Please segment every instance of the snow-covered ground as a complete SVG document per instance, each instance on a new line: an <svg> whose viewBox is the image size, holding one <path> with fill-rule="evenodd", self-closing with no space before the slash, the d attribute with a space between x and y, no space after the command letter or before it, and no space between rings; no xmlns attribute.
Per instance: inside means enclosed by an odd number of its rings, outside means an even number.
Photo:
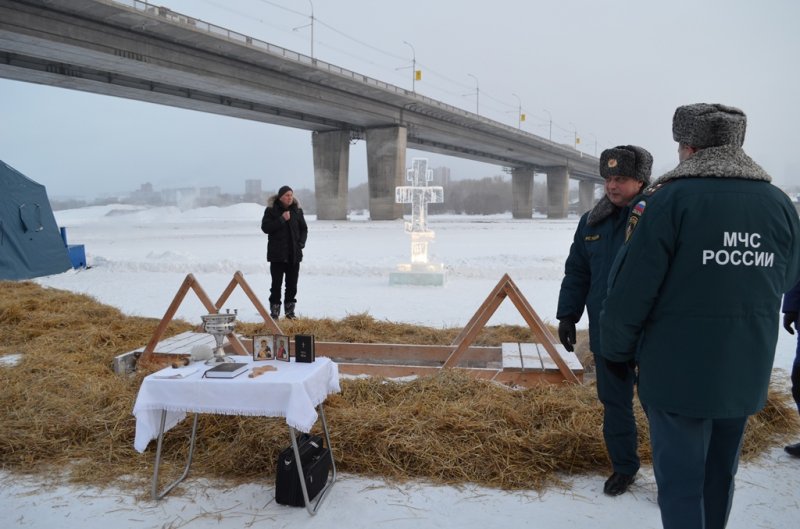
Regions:
<svg viewBox="0 0 800 529"><path fill-rule="evenodd" d="M507 215L489 217L431 216L428 225L437 235L430 252L431 259L444 263L448 273L445 287L390 287L388 275L398 264L410 261L410 240L400 220L375 222L358 219L343 222L310 220L309 236L301 267L297 311L304 317L338 317L367 311L376 318L438 326L464 326L505 272L517 283L543 318L552 320L565 259L575 226L575 220L514 221ZM265 235L259 230L263 207L255 204L241 204L225 208L215 207L181 211L176 208L135 209L131 207L105 206L57 212L58 224L67 227L70 244L85 244L90 270L43 278L40 283L91 295L130 314L161 317L187 274L192 273L214 300L239 269L263 302L267 303L269 283ZM239 309L240 321L259 321L259 317L244 295L233 296L226 306ZM177 316L195 322L205 311L191 294ZM500 305L496 322L525 324L511 304Z"/></svg>
<svg viewBox="0 0 800 529"><path fill-rule="evenodd" d="M613 499L602 495L603 475L572 479L569 487L538 494L531 491L510 493L472 486L442 487L419 483L395 484L344 474L315 518L309 517L305 510L275 505L270 479L226 490L190 477L182 491L156 503L121 491L44 486L0 472L0 516L4 527L79 527L83 528L206 527L345 527L349 528L494 527L659 528L660 522L653 471L646 466L630 493ZM544 321L554 321L558 290L577 218L514 220L508 215L485 217L429 216L429 228L436 232L430 259L444 263L448 276L444 287L389 286L389 274L397 264L410 261L410 242L401 221L372 222L353 217L350 222L318 221L309 216L309 237L300 277L297 312L302 316L339 318L364 311L377 318L436 326L464 326L505 272L509 274ZM70 244L85 244L89 269L37 279L39 284L88 294L131 315L161 318L187 274L192 273L214 301L239 269L265 304L268 296L266 237L259 231L263 206L241 203L232 207L186 210L115 205L56 212L58 224L67 227ZM800 460L788 457L778 445L765 456L740 468L729 529L795 527L800 513ZM774 365L788 372L794 355L795 338L781 331ZM259 321L259 315L238 288L225 307L238 309L240 321ZM511 302L505 300L488 324L525 324ZM191 293L178 311L177 317L198 323L205 310Z"/></svg>

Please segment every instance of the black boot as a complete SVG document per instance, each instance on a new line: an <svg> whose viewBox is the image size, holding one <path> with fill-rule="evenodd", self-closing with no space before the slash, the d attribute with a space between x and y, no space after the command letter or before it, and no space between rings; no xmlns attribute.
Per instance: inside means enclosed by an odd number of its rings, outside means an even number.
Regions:
<svg viewBox="0 0 800 529"><path fill-rule="evenodd" d="M617 496L626 492L631 484L635 481L635 475L630 475L614 472L605 483L604 488L604 494L611 496Z"/></svg>
<svg viewBox="0 0 800 529"><path fill-rule="evenodd" d="M784 450L789 454L795 457L800 457L800 443L796 443L796 444L785 446Z"/></svg>
<svg viewBox="0 0 800 529"><path fill-rule="evenodd" d="M281 305L280 303L270 303L270 315L273 320L278 320L279 316Z"/></svg>
<svg viewBox="0 0 800 529"><path fill-rule="evenodd" d="M285 302L284 305L284 311L286 318L291 319L295 319L295 302Z"/></svg>

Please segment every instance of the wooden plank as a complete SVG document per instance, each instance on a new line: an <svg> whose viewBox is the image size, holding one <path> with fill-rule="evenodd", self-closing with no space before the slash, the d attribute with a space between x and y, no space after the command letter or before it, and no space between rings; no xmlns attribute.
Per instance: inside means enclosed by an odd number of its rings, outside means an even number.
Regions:
<svg viewBox="0 0 800 529"><path fill-rule="evenodd" d="M541 360L544 371L560 371L558 364L553 360L545 347L540 344L536 344L537 346L538 354Z"/></svg>
<svg viewBox="0 0 800 529"><path fill-rule="evenodd" d="M199 345L208 345L213 348L217 345L214 337L206 333L197 333L188 331L161 341L156 345L155 354L163 353L174 354L189 354L194 346Z"/></svg>
<svg viewBox="0 0 800 529"><path fill-rule="evenodd" d="M477 379L489 380L508 385L515 385L525 387L530 387L541 384L561 384L565 382L564 378L560 372L508 371L500 371L491 369L465 368L454 368ZM418 366L379 365L364 363L338 363L339 374L377 376L391 378L418 376L433 376L441 372L441 368ZM578 379L582 381L582 372Z"/></svg>
<svg viewBox="0 0 800 529"><path fill-rule="evenodd" d="M152 354L190 354L193 347L197 345L207 345L213 348L216 348L216 339L210 334L187 331L180 334L161 341L156 345L156 350ZM228 340L223 340L223 348L227 347L233 349L236 354L241 355L247 355L251 354L250 348L243 345L238 336L234 335L236 342L230 340L231 334L225 336Z"/></svg>
<svg viewBox="0 0 800 529"><path fill-rule="evenodd" d="M511 343L505 342L501 344L502 358L502 370L522 370L523 366L523 362L520 350L520 344L515 342Z"/></svg>
<svg viewBox="0 0 800 529"><path fill-rule="evenodd" d="M441 373L442 368L437 367L419 366L389 365L380 365L365 363L338 363L339 374L378 376L392 378L415 376L434 376ZM496 377L499 371L495 369L467 368L459 368L456 369L476 378L481 379L491 380Z"/></svg>
<svg viewBox="0 0 800 529"><path fill-rule="evenodd" d="M420 366L382 365L363 363L337 363L339 374L377 376L394 378L398 377L417 376L432 376L438 374L442 369L438 367Z"/></svg>
<svg viewBox="0 0 800 529"><path fill-rule="evenodd" d="M568 352L561 344L553 345L560 349L560 356L572 372L583 372L583 367L574 352ZM549 354L545 347L541 344L536 344L543 363L546 367L547 370L559 370L558 366L549 355Z"/></svg>
<svg viewBox="0 0 800 529"><path fill-rule="evenodd" d="M567 351L562 344L554 344L556 349L564 360L568 367L574 372L581 371L582 373L584 369L579 359L575 353Z"/></svg>
<svg viewBox="0 0 800 529"><path fill-rule="evenodd" d="M525 387L530 387L541 384L565 384L564 376L559 372L527 371L501 371L493 380L497 382L510 385L517 385ZM579 381L582 381L583 374L575 375Z"/></svg>
<svg viewBox="0 0 800 529"><path fill-rule="evenodd" d="M536 343L520 343L520 353L522 360L523 369L527 371L529 370L539 372L545 371Z"/></svg>
<svg viewBox="0 0 800 529"><path fill-rule="evenodd" d="M400 359L404 363L408 361L424 361L444 363L452 351L452 346L404 344L358 343L335 342L316 342L316 355L334 358L360 360L385 360ZM466 349L462 359L466 363L483 363L498 362L498 367L501 360L500 347L473 346Z"/></svg>

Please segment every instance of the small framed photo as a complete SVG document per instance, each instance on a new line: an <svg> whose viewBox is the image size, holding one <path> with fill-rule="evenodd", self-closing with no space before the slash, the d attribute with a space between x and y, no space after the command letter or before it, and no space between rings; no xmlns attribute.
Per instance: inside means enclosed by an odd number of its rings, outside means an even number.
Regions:
<svg viewBox="0 0 800 529"><path fill-rule="evenodd" d="M275 359L283 361L290 361L289 341L289 337L286 335L274 335L274 343Z"/></svg>
<svg viewBox="0 0 800 529"><path fill-rule="evenodd" d="M275 359L274 339L274 335L255 335L253 338L253 361L271 360Z"/></svg>

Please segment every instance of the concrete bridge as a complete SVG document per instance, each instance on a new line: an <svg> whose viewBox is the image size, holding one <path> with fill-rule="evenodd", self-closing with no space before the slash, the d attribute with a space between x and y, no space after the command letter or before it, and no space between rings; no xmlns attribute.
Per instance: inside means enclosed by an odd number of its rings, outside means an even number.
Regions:
<svg viewBox="0 0 800 529"><path fill-rule="evenodd" d="M578 178L582 210L592 207L594 185L602 182L598 170L598 159L574 149L346 69L138 0L0 0L0 77L132 99L297 128L311 131L318 219L346 220L348 185L349 147L352 140L366 140L370 216L374 221L402 218L402 205L394 203L394 187L405 184L407 147L480 161L511 168L513 197L512 211L515 218L532 218L534 172L547 173L548 217L559 218L567 215L569 178Z"/></svg>

